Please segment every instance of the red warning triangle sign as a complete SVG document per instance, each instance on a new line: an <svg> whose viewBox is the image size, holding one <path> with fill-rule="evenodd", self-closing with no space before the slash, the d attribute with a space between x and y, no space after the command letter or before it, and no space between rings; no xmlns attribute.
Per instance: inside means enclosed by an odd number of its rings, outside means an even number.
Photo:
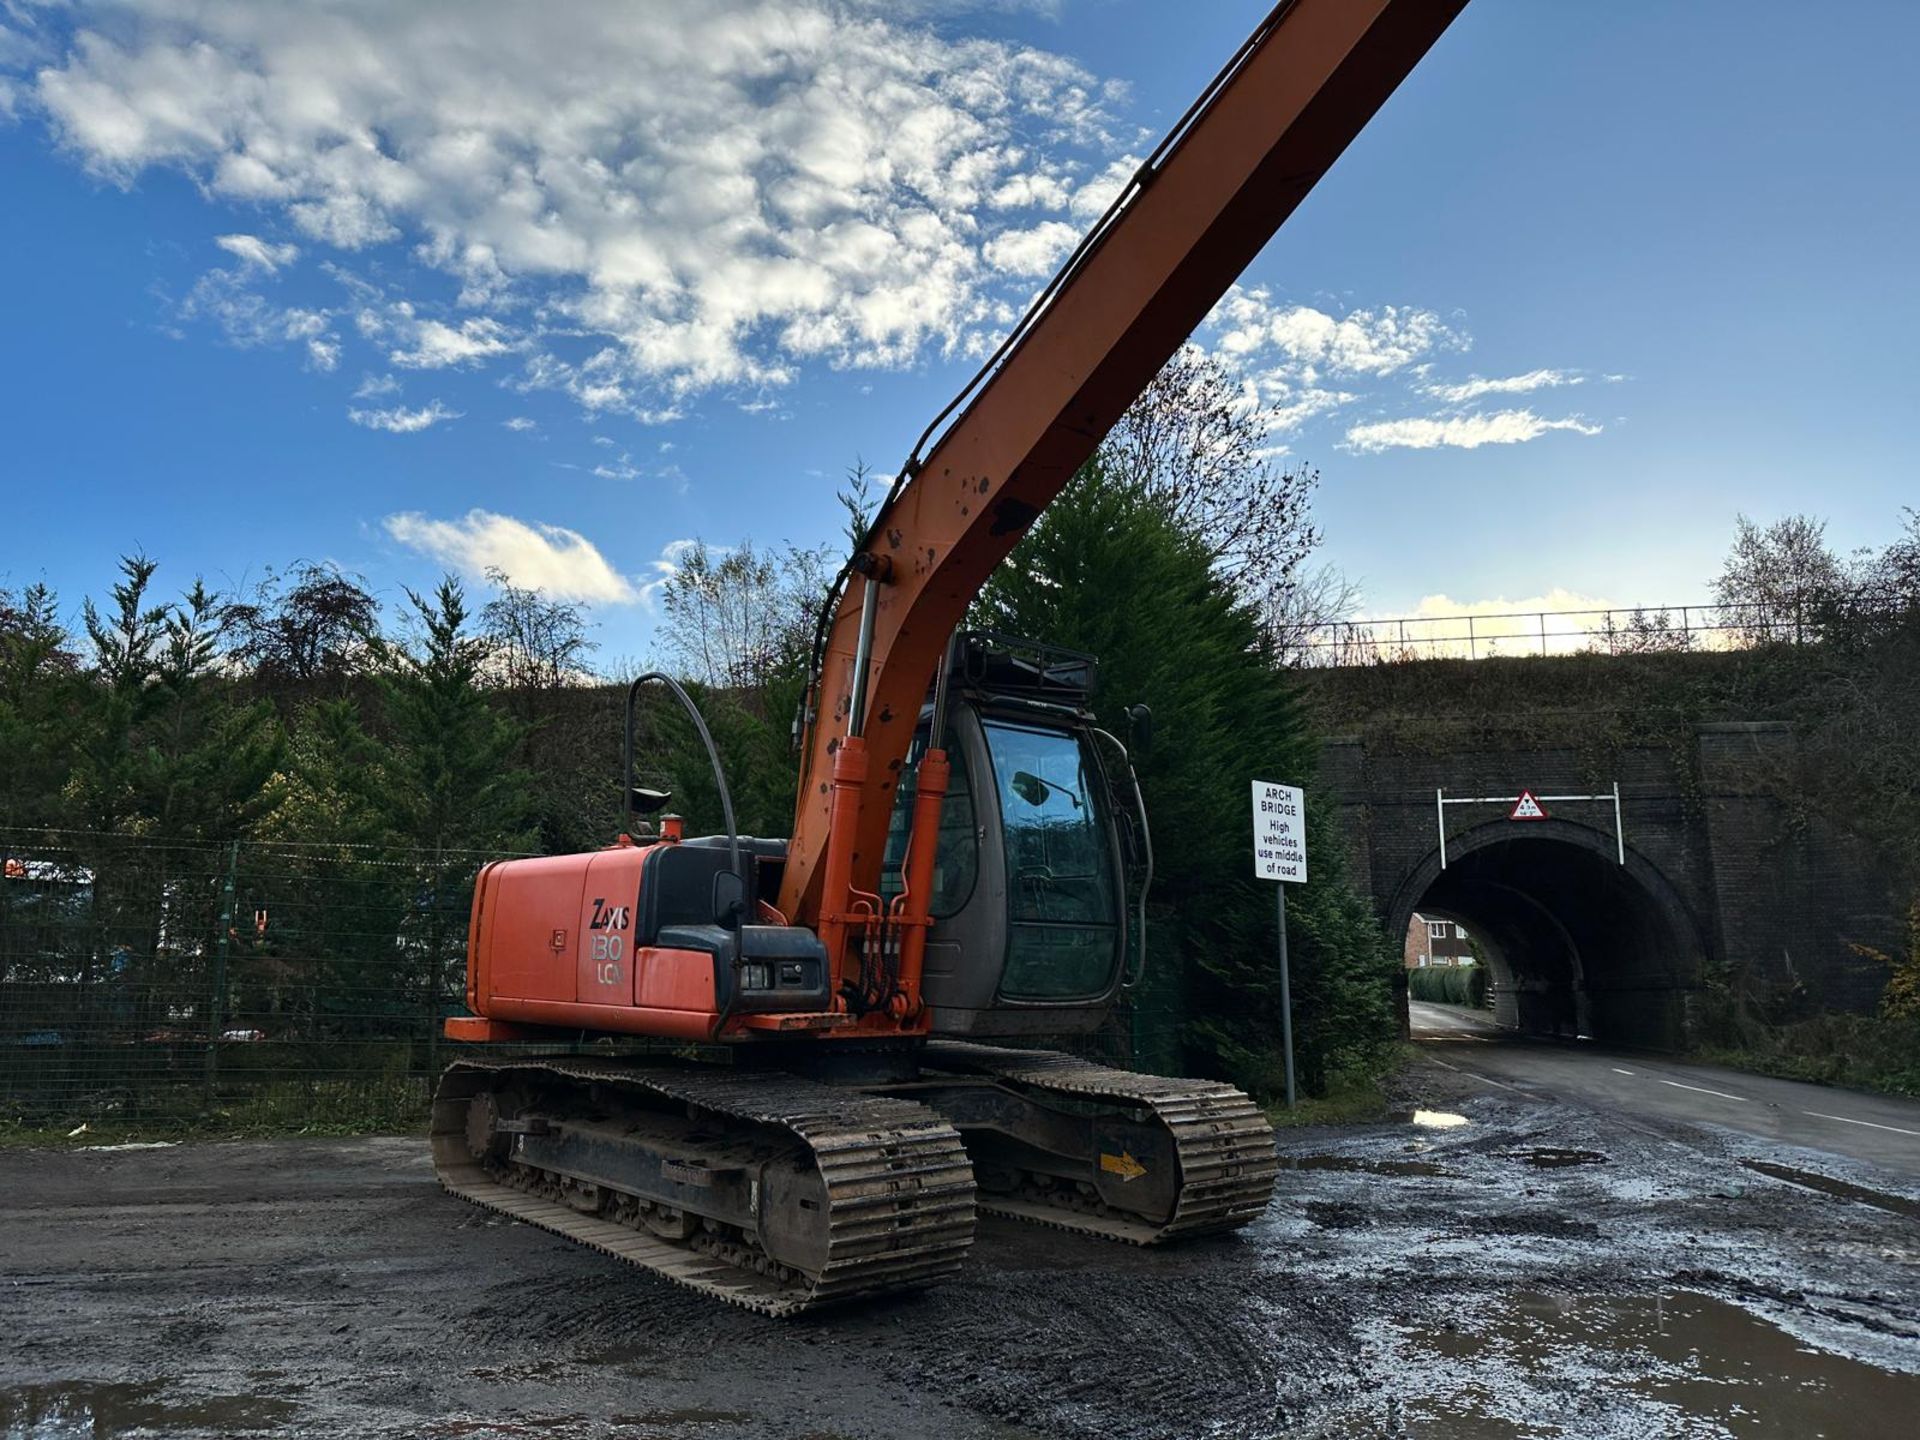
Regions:
<svg viewBox="0 0 1920 1440"><path fill-rule="evenodd" d="M1508 818L1515 821L1526 820L1543 820L1550 817L1540 803L1529 790L1523 790L1510 813Z"/></svg>

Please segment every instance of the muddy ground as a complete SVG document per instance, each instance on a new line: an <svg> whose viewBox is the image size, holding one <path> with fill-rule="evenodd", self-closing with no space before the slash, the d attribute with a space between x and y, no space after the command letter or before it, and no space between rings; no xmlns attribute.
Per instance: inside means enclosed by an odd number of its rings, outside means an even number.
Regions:
<svg viewBox="0 0 1920 1440"><path fill-rule="evenodd" d="M927 1295L791 1323L731 1310L440 1194L416 1139L246 1142L139 1150L0 1153L0 1436L186 1435L767 1437L1744 1436L1912 1437L1920 1423L1920 1194L1869 1167L1708 1130L1627 1119L1488 1087L1424 1064L1407 1077L1407 1106L1465 1119L1284 1133L1281 1193L1266 1218L1237 1237L1149 1253L988 1219L962 1277Z"/></svg>

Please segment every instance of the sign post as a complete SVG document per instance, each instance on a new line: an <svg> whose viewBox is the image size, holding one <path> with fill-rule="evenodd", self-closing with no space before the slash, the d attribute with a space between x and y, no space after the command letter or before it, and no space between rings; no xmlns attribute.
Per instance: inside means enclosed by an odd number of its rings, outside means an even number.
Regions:
<svg viewBox="0 0 1920 1440"><path fill-rule="evenodd" d="M1256 877L1282 882L1276 888L1286 1105L1291 1109L1296 1104L1285 893L1289 883L1305 883L1307 877L1303 796L1300 787L1257 781L1252 782L1254 861Z"/></svg>

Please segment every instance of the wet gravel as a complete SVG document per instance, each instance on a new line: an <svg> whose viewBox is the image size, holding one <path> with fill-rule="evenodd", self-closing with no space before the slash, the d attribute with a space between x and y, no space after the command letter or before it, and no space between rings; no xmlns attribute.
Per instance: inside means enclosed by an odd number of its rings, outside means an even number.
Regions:
<svg viewBox="0 0 1920 1440"><path fill-rule="evenodd" d="M1406 1077L1406 1106L1466 1121L1284 1132L1280 1195L1265 1218L1236 1237L1147 1252L988 1219L962 1277L925 1295L782 1324L730 1310L439 1194L416 1139L247 1142L116 1152L0 1152L0 1437L182 1435L767 1437L1558 1436L1911 1436L1920 1406L1920 1195L1868 1166L1705 1129L1639 1121L1484 1088L1424 1064Z"/></svg>

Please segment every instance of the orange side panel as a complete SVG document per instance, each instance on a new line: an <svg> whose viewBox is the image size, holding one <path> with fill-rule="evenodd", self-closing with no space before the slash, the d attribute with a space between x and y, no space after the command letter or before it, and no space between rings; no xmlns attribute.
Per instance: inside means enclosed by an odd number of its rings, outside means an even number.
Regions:
<svg viewBox="0 0 1920 1440"><path fill-rule="evenodd" d="M621 846L586 854L501 862L486 866L477 881L469 969L469 1002L477 1018L448 1021L448 1036L459 1039L501 1039L521 1025L705 1040L718 1016L713 958L705 952L633 946L645 847Z"/></svg>
<svg viewBox="0 0 1920 1440"><path fill-rule="evenodd" d="M488 890L484 903L482 944L484 988L479 998L484 1013L499 1015L497 997L562 1002L575 1001L574 952L581 901L591 855L574 855L519 860L490 866L484 877Z"/></svg>
<svg viewBox="0 0 1920 1440"><path fill-rule="evenodd" d="M642 866L647 850L635 846L601 850L586 857L585 879L571 934L575 982L573 998L584 1004L633 1005L639 957L632 952Z"/></svg>
<svg viewBox="0 0 1920 1440"><path fill-rule="evenodd" d="M654 1010L695 1013L709 1021L717 1015L713 957L706 952L648 947L638 952L636 963L636 990L634 1001L640 1007Z"/></svg>
<svg viewBox="0 0 1920 1440"><path fill-rule="evenodd" d="M483 866L476 877L470 909L467 948L466 1004L471 1012L479 1013L483 968L486 962L486 948L483 938L483 917L490 920L485 911L485 899L489 890L488 873L498 861Z"/></svg>

